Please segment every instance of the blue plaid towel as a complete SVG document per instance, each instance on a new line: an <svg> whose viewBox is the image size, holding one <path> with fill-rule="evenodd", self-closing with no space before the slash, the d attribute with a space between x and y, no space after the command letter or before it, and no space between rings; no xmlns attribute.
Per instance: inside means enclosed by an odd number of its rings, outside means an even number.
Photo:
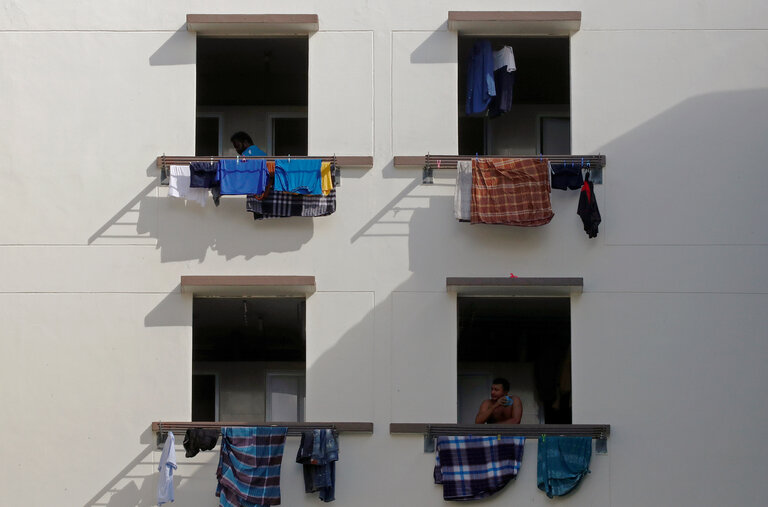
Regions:
<svg viewBox="0 0 768 507"><path fill-rule="evenodd" d="M548 436L539 438L537 472L537 487L546 493L548 497L562 496L572 491L589 471L592 449L592 439L588 437L563 437Z"/></svg>
<svg viewBox="0 0 768 507"><path fill-rule="evenodd" d="M440 436L437 440L437 452L434 473L435 483L443 485L443 500L467 500L484 498L493 494L503 488L508 482L516 477L520 467L524 449L525 438L521 437L509 437L483 436L479 437L465 436Z"/></svg>
<svg viewBox="0 0 768 507"><path fill-rule="evenodd" d="M265 505L280 505L280 471L287 429L283 427L224 427L222 431L221 450L217 473L218 485L216 491L220 507L255 507Z"/></svg>

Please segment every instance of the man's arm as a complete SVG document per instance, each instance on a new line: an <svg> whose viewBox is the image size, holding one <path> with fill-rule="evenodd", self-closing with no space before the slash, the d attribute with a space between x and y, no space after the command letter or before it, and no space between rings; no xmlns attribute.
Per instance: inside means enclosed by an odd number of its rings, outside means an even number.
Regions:
<svg viewBox="0 0 768 507"><path fill-rule="evenodd" d="M511 396L513 400L512 411L512 416L508 419L500 421L498 423L507 424L519 424L521 421L523 411L521 399L517 396Z"/></svg>
<svg viewBox="0 0 768 507"><path fill-rule="evenodd" d="M484 400L482 403L476 416L475 423L478 424L482 424L486 423L487 419L492 415L494 410L498 404L491 403L491 400Z"/></svg>

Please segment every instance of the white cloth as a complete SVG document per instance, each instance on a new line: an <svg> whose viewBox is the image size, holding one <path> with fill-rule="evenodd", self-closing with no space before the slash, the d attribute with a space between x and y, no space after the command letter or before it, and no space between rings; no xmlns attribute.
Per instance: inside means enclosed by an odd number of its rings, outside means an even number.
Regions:
<svg viewBox="0 0 768 507"><path fill-rule="evenodd" d="M177 467L175 449L175 438L173 433L169 431L161 455L158 467L159 472L158 487L157 493L158 497L158 505L168 502L174 502L173 472Z"/></svg>
<svg viewBox="0 0 768 507"><path fill-rule="evenodd" d="M457 162L457 175L454 199L454 213L457 220L466 221L470 221L471 217L471 197L472 175L472 161L461 160Z"/></svg>
<svg viewBox="0 0 768 507"><path fill-rule="evenodd" d="M206 205L208 190L204 188L190 188L190 179L191 181L190 169L188 165L171 165L169 172L169 197L181 198L199 203L202 207Z"/></svg>
<svg viewBox="0 0 768 507"><path fill-rule="evenodd" d="M516 70L516 65L513 50L510 46L504 46L503 48L497 51L493 52L494 66L494 71L505 66L507 67L507 72L511 72Z"/></svg>

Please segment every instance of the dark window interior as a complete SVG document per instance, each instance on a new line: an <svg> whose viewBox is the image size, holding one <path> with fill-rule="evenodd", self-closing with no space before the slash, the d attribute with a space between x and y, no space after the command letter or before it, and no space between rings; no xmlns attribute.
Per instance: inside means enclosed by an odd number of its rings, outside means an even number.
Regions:
<svg viewBox="0 0 768 507"><path fill-rule="evenodd" d="M195 156L219 156L219 133L220 125L218 117L197 117L196 122L196 145Z"/></svg>
<svg viewBox="0 0 768 507"><path fill-rule="evenodd" d="M551 113L553 107L559 108L558 113L565 111L566 116L570 116L570 66L569 39L565 37L481 37L459 36L458 48L459 78L458 86L459 114L459 152L463 155L485 154L490 155L510 150L522 156L538 153L538 131L536 111L540 110L542 114ZM488 118L486 114L473 115L474 122L466 119L465 108L467 85L467 75L473 44L480 39L489 39L494 51L506 45L513 47L516 66L513 94L512 110L496 118ZM531 132L531 139L508 139L503 132L521 132ZM492 144L487 138L494 130L498 132ZM488 148L495 153L486 153Z"/></svg>
<svg viewBox="0 0 768 507"><path fill-rule="evenodd" d="M193 363L199 361L305 361L305 300L301 298L195 298L193 309Z"/></svg>
<svg viewBox="0 0 768 507"><path fill-rule="evenodd" d="M285 156L289 155L306 156L307 152L308 136L307 138L308 126L307 118L273 118L272 122L274 149L274 156Z"/></svg>
<svg viewBox="0 0 768 507"><path fill-rule="evenodd" d="M532 365L534 393L537 401L542 408L544 422L551 424L571 424L570 323L570 300L566 298L470 297L458 297L458 361L471 368L472 363L496 363L499 370L503 368L503 363L527 363ZM493 377L500 376L500 371L487 372ZM510 385L510 393L515 394L515 385ZM523 410L531 410L530 406Z"/></svg>
<svg viewBox="0 0 768 507"><path fill-rule="evenodd" d="M216 384L216 379L215 375L209 374L193 374L192 383L192 390L193 394L192 405L192 421L213 421L217 420L217 415L215 410Z"/></svg>
<svg viewBox="0 0 768 507"><path fill-rule="evenodd" d="M229 138L237 131L244 130L252 137L254 144L269 153L268 143L270 136L274 139L274 155L306 155L308 142L307 118L277 118L270 123L267 115L288 111L292 113L305 112L308 104L308 37L231 38L197 37L197 104L199 113L223 111L223 153L232 152ZM218 134L214 148L210 132L213 127L209 121L198 121L196 139L196 155L218 155Z"/></svg>
<svg viewBox="0 0 768 507"><path fill-rule="evenodd" d="M287 105L306 106L308 101L308 38L217 38L197 37L197 105Z"/></svg>

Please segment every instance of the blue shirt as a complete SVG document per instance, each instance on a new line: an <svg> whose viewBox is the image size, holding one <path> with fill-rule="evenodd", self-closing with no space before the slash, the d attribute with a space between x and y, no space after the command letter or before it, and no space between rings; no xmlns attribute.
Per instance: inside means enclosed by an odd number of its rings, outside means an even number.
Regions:
<svg viewBox="0 0 768 507"><path fill-rule="evenodd" d="M275 190L306 195L322 195L321 172L322 159L294 159L290 161L287 159L277 159L275 162Z"/></svg>
<svg viewBox="0 0 768 507"><path fill-rule="evenodd" d="M255 145L250 145L242 154L242 156L268 156L265 152Z"/></svg>
<svg viewBox="0 0 768 507"><path fill-rule="evenodd" d="M467 76L467 89L466 114L475 114L482 113L486 110L492 99L496 94L494 75L494 68L493 54L490 41L486 40L480 40L474 44Z"/></svg>
<svg viewBox="0 0 768 507"><path fill-rule="evenodd" d="M219 170L220 190L222 195L237 195L262 194L266 187L268 176L266 161L262 159L238 160L226 159L219 161Z"/></svg>

